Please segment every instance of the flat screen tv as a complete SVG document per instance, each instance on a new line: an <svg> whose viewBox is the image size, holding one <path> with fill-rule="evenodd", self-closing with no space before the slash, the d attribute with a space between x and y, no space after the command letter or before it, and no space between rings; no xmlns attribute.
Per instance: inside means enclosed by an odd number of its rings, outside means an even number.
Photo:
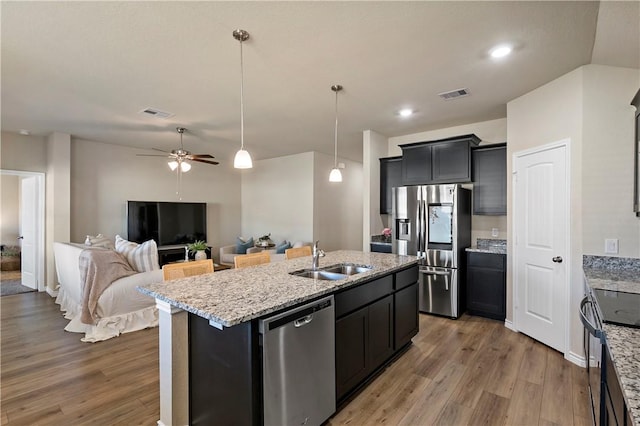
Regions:
<svg viewBox="0 0 640 426"><path fill-rule="evenodd" d="M206 203L161 202L147 201L128 201L127 208L127 227L129 240L140 243L151 239L155 240L158 246L181 245L193 242L197 240L207 241L206 216Z"/></svg>

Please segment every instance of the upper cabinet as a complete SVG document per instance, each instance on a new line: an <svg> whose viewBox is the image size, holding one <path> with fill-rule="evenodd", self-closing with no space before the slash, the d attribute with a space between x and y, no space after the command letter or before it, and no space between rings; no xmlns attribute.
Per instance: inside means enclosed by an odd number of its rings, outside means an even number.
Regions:
<svg viewBox="0 0 640 426"><path fill-rule="evenodd" d="M506 144L497 144L478 148L473 150L472 156L473 160L473 215L507 215L507 201Z"/></svg>
<svg viewBox="0 0 640 426"><path fill-rule="evenodd" d="M402 157L398 156L399 157L380 158L380 214L392 214L392 188L402 186Z"/></svg>
<svg viewBox="0 0 640 426"><path fill-rule="evenodd" d="M460 136L433 141L399 145L403 152L402 159L402 185L409 185L434 184L441 183L462 183L471 181L471 148L477 146L481 140L474 134Z"/></svg>

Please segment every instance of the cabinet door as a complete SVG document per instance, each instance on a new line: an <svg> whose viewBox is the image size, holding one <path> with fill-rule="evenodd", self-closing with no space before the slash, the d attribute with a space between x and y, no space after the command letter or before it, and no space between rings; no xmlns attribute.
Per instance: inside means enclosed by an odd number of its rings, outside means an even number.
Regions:
<svg viewBox="0 0 640 426"><path fill-rule="evenodd" d="M432 183L445 183L470 182L471 178L470 147L468 141L457 141L453 142L449 142L433 144L431 153L432 157Z"/></svg>
<svg viewBox="0 0 640 426"><path fill-rule="evenodd" d="M410 185L427 184L431 182L431 165L432 161L430 145L423 145L408 147L402 147L403 152L402 161L402 185Z"/></svg>
<svg viewBox="0 0 640 426"><path fill-rule="evenodd" d="M501 147L485 149L478 149L473 152L473 214L478 215L507 215L507 204L506 149L506 145Z"/></svg>
<svg viewBox="0 0 640 426"><path fill-rule="evenodd" d="M368 352L369 340L369 322L368 307L364 307L336 321L335 331L336 335L336 383L337 399L339 400L348 392L367 376L369 372Z"/></svg>
<svg viewBox="0 0 640 426"><path fill-rule="evenodd" d="M402 186L402 157L394 157L390 158L380 158L380 214L392 214L392 189L395 187Z"/></svg>
<svg viewBox="0 0 640 426"><path fill-rule="evenodd" d="M393 331L394 315L393 295L390 295L370 305L369 306L369 340L370 362L370 371L372 371L385 362L394 352L394 335Z"/></svg>
<svg viewBox="0 0 640 426"><path fill-rule="evenodd" d="M395 293L394 298L395 336L395 349L397 350L411 341L412 337L418 333L419 329L418 302L418 282L415 283Z"/></svg>
<svg viewBox="0 0 640 426"><path fill-rule="evenodd" d="M504 255L496 254L469 252L467 266L467 310L472 314L500 320L504 320L506 316L506 284L504 264Z"/></svg>

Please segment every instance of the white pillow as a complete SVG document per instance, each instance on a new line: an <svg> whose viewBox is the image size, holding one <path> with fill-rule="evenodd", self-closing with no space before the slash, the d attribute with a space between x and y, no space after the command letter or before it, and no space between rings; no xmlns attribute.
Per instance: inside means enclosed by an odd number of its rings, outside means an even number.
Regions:
<svg viewBox="0 0 640 426"><path fill-rule="evenodd" d="M140 244L126 240L117 235L115 236L115 251L123 255L134 269L138 272L145 272L159 269L157 245L153 239Z"/></svg>
<svg viewBox="0 0 640 426"><path fill-rule="evenodd" d="M114 246L112 242L106 237L102 234L98 234L95 236L87 235L85 241L85 245L95 247L102 247L113 250Z"/></svg>

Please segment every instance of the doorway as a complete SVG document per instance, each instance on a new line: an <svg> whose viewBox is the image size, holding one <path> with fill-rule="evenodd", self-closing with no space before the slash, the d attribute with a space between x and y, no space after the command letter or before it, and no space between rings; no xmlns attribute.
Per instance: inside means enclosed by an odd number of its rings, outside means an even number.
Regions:
<svg viewBox="0 0 640 426"><path fill-rule="evenodd" d="M45 269L45 240L44 236L45 220L45 173L8 170L0 170L3 182L2 208L3 213L1 238L3 247L11 251L14 258L19 259L19 285L34 290L45 291L45 281L44 277ZM11 275L15 284L16 279L14 271ZM12 291L20 292L21 286Z"/></svg>
<svg viewBox="0 0 640 426"><path fill-rule="evenodd" d="M513 284L514 328L519 331L563 353L567 350L569 317L570 249L570 191L569 154L570 140L566 139L547 145L514 154L513 162L514 166L513 185L514 269Z"/></svg>

